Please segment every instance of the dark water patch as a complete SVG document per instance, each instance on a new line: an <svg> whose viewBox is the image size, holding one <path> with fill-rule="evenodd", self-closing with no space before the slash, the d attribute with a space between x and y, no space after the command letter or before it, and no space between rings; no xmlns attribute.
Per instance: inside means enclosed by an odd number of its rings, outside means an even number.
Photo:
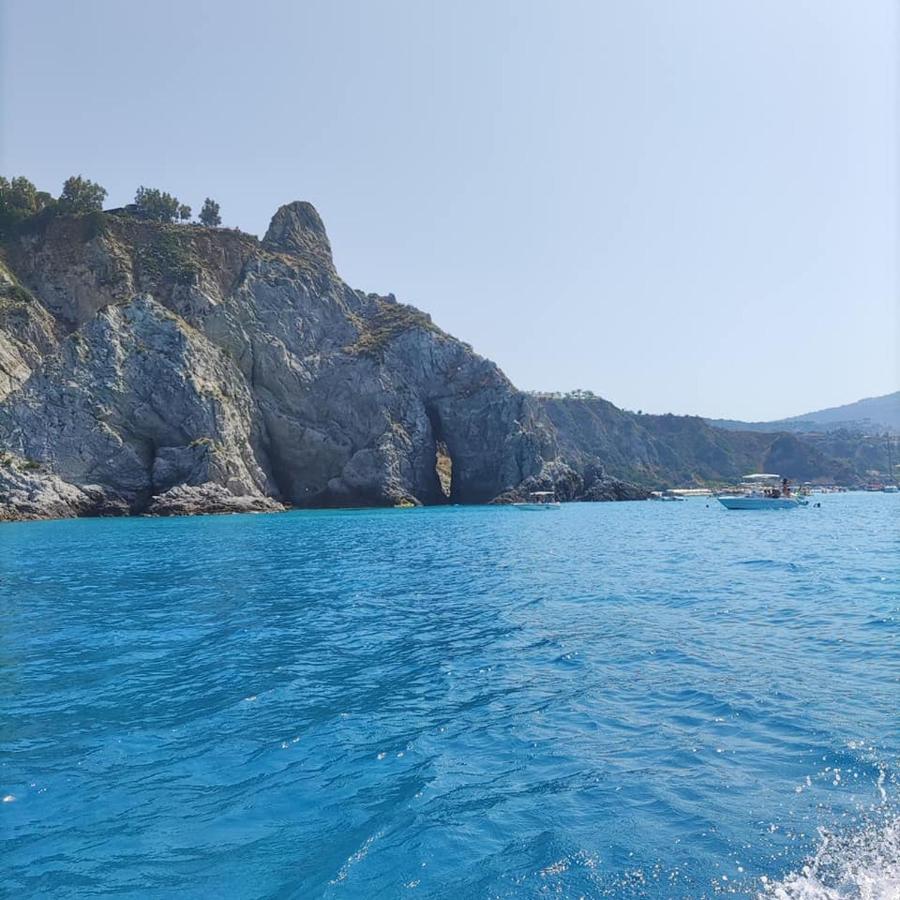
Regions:
<svg viewBox="0 0 900 900"><path fill-rule="evenodd" d="M771 559L748 559L750 560L740 560L737 564L747 568L763 570L779 570L788 572L797 573L808 571L808 567L796 562Z"/></svg>

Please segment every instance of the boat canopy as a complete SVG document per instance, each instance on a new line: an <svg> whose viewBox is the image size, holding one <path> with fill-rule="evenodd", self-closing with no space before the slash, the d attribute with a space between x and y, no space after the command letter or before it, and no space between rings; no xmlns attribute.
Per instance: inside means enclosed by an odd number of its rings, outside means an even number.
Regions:
<svg viewBox="0 0 900 900"><path fill-rule="evenodd" d="M780 479L782 477L776 474L760 473L756 473L743 476L743 481L753 481L776 480Z"/></svg>
<svg viewBox="0 0 900 900"><path fill-rule="evenodd" d="M556 493L553 491L533 491L535 492L530 492L530 496L540 497L543 496L552 496Z"/></svg>

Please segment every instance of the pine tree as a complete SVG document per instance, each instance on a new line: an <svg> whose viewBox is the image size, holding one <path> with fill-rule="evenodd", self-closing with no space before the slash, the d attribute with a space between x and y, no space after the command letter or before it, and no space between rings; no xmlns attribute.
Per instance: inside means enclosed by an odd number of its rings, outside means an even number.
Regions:
<svg viewBox="0 0 900 900"><path fill-rule="evenodd" d="M103 203L108 193L102 186L80 176L70 176L65 182L58 203L60 211L67 213L84 213L102 210Z"/></svg>
<svg viewBox="0 0 900 900"><path fill-rule="evenodd" d="M199 218L201 224L207 227L217 227L221 225L220 207L218 203L210 198L206 198L200 213Z"/></svg>

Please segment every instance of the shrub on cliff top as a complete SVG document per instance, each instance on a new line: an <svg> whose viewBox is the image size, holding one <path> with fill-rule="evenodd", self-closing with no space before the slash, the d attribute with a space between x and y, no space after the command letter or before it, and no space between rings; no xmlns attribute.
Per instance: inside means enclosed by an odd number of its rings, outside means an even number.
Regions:
<svg viewBox="0 0 900 900"><path fill-rule="evenodd" d="M217 202L207 197L205 200L199 216L200 223L207 227L217 227L221 225L220 207Z"/></svg>
<svg viewBox="0 0 900 900"><path fill-rule="evenodd" d="M108 192L100 185L78 175L69 177L64 184L63 189L58 201L58 208L61 212L78 214L102 211L103 204Z"/></svg>
<svg viewBox="0 0 900 900"><path fill-rule="evenodd" d="M355 343L346 349L352 354L374 357L381 357L390 343L404 333L416 329L420 329L440 334L440 330L434 325L430 317L414 307L394 302L390 302L380 299L377 304L375 315L366 321L359 321L359 335Z"/></svg>
<svg viewBox="0 0 900 900"><path fill-rule="evenodd" d="M191 253L189 236L169 231L162 231L155 235L152 241L142 243L138 250L137 259L140 279L149 286L159 282L169 280L184 284L192 283L197 273L197 262Z"/></svg>
<svg viewBox="0 0 900 900"><path fill-rule="evenodd" d="M25 214L35 214L52 201L51 195L45 192L38 191L33 183L22 175L8 179L0 176L0 203L4 208L18 211Z"/></svg>
<svg viewBox="0 0 900 900"><path fill-rule="evenodd" d="M18 225L34 216L55 203L50 193L38 191L33 183L23 176L18 176L10 179L0 176L0 237L7 235Z"/></svg>
<svg viewBox="0 0 900 900"><path fill-rule="evenodd" d="M161 222L172 222L179 218L190 218L190 208L180 203L178 199L170 194L156 189L140 186L136 193L134 203L136 215L140 218Z"/></svg>

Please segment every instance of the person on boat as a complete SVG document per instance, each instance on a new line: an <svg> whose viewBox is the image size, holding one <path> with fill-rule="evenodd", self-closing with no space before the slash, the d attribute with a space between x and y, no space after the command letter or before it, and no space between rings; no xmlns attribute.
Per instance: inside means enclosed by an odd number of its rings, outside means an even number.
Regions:
<svg viewBox="0 0 900 900"><path fill-rule="evenodd" d="M789 482L786 477L782 479L781 495L785 497L790 497L790 491Z"/></svg>

